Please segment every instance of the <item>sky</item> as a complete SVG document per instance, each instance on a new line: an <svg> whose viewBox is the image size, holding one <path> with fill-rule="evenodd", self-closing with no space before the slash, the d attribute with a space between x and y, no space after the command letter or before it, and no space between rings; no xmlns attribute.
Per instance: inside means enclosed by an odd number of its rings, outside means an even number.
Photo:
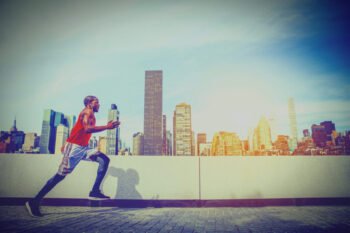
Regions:
<svg viewBox="0 0 350 233"><path fill-rule="evenodd" d="M208 133L208 142L216 131L236 132L242 140L246 139L249 129L256 127L261 116L274 119L277 134L289 135L288 98L292 97L295 103L299 137L304 129L310 129L311 125L332 119L338 131L350 130L350 33L350 5L344 1L142 1L1 1L0 3L0 130L9 130L16 116L18 130L40 133L44 109L48 108L70 115L78 115L83 107L83 98L88 95L95 95L99 98L101 106L96 116L98 125L106 124L108 111L112 103L116 104L120 112L121 140L132 148L132 134L143 131L144 95L145 70L163 70L163 112L167 117L168 127L172 132L172 117L176 105L185 101L192 106L192 128L195 133L203 132Z"/></svg>

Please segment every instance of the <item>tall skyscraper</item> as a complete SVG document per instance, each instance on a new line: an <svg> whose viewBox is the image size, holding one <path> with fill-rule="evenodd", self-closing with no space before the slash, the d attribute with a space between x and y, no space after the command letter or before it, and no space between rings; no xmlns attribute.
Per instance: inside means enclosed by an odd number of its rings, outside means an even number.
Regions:
<svg viewBox="0 0 350 233"><path fill-rule="evenodd" d="M145 71L145 90L144 113L144 155L162 155L162 92L162 87L163 73L160 69L156 71Z"/></svg>
<svg viewBox="0 0 350 233"><path fill-rule="evenodd" d="M10 129L10 132L17 132L18 130L16 124L16 119L15 117L13 125Z"/></svg>
<svg viewBox="0 0 350 233"><path fill-rule="evenodd" d="M65 142L68 137L69 129L68 127L62 124L61 124L57 126L56 131L56 137L55 150L55 154L60 154L61 152L61 148Z"/></svg>
<svg viewBox="0 0 350 233"><path fill-rule="evenodd" d="M293 98L289 98L288 103L289 122L290 128L290 150L293 151L297 146L298 139L297 132L297 122L295 109L294 100Z"/></svg>
<svg viewBox="0 0 350 233"><path fill-rule="evenodd" d="M196 155L200 155L200 144L205 143L207 142L206 133L198 133L197 136L197 148Z"/></svg>
<svg viewBox="0 0 350 233"><path fill-rule="evenodd" d="M39 141L40 137L38 137L36 133L26 133L25 135L25 139L24 143L22 147L23 152L28 153L32 153L34 150L35 149L39 147Z"/></svg>
<svg viewBox="0 0 350 233"><path fill-rule="evenodd" d="M43 154L52 154L54 153L55 133L55 128L54 124L55 116L55 111L54 111L50 109L45 109L44 112L43 118L41 135L40 140L40 153Z"/></svg>
<svg viewBox="0 0 350 233"><path fill-rule="evenodd" d="M312 138L314 142L317 147L321 147L321 148L326 146L327 142L327 134L326 129L323 125L319 125L313 124L311 128L312 132Z"/></svg>
<svg viewBox="0 0 350 233"><path fill-rule="evenodd" d="M174 155L192 155L192 136L191 113L191 106L185 103L181 103L181 104L176 105L176 108L174 112L174 116L173 119L174 123L173 127L174 137Z"/></svg>
<svg viewBox="0 0 350 233"><path fill-rule="evenodd" d="M98 142L96 136L94 136L90 138L89 143L89 148L97 148L98 146Z"/></svg>
<svg viewBox="0 0 350 233"><path fill-rule="evenodd" d="M40 153L45 154L51 154L55 153L56 135L56 131L57 127L61 124L67 127L68 127L68 123L63 113L57 112L53 110L49 109L44 110L44 111L40 141Z"/></svg>
<svg viewBox="0 0 350 233"><path fill-rule="evenodd" d="M168 148L167 141L167 137L166 122L166 115L163 115L162 122L162 155L167 155L167 146Z"/></svg>
<svg viewBox="0 0 350 233"><path fill-rule="evenodd" d="M222 155L242 155L242 146L241 142L239 138L236 133L222 132L217 132L219 133L215 133L212 142L211 152L213 156Z"/></svg>
<svg viewBox="0 0 350 233"><path fill-rule="evenodd" d="M133 150L132 154L135 155L143 155L144 153L144 134L140 132L133 134Z"/></svg>
<svg viewBox="0 0 350 233"><path fill-rule="evenodd" d="M326 121L322 122L319 124L325 127L325 129L327 136L327 141L332 141L332 135L333 131L337 130L335 128L335 124L331 121Z"/></svg>
<svg viewBox="0 0 350 233"><path fill-rule="evenodd" d="M196 147L195 136L195 132L193 131L191 131L192 138L191 145L191 155L196 155Z"/></svg>
<svg viewBox="0 0 350 233"><path fill-rule="evenodd" d="M11 153L19 152L22 148L23 144L24 144L25 136L24 132L22 131L17 130L16 123L16 119L14 119L14 124L11 128L9 132L7 133L9 136L9 140L6 146L6 152Z"/></svg>
<svg viewBox="0 0 350 233"><path fill-rule="evenodd" d="M167 151L166 155L173 155L173 150L172 143L173 139L172 138L172 134L170 130L167 130L166 136L167 140Z"/></svg>
<svg viewBox="0 0 350 233"><path fill-rule="evenodd" d="M111 130L107 130L107 154L110 155L118 155L118 151L120 150L120 131L119 127ZM111 107L111 108L108 113L108 122L111 121L119 120L119 115L120 115L116 104L112 104Z"/></svg>
<svg viewBox="0 0 350 233"><path fill-rule="evenodd" d="M65 115L66 125L67 126L69 130L69 135L71 131L76 122L76 116L74 115L67 115L66 117Z"/></svg>
<svg viewBox="0 0 350 233"><path fill-rule="evenodd" d="M5 131L0 131L0 153L7 153L8 151L8 144L9 144L11 139L10 136L9 132Z"/></svg>
<svg viewBox="0 0 350 233"><path fill-rule="evenodd" d="M100 151L105 154L107 154L107 149L106 151L107 145L107 138L103 136L100 136L99 138L98 147L99 151Z"/></svg>
<svg viewBox="0 0 350 233"><path fill-rule="evenodd" d="M255 151L268 150L272 149L272 144L270 128L268 120L265 117L261 117L261 118L256 129L254 131L253 142L253 146Z"/></svg>

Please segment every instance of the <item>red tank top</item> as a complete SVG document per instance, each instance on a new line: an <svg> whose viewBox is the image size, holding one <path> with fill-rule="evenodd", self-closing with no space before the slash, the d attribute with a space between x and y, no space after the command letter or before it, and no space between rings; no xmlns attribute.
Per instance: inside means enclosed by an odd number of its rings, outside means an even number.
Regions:
<svg viewBox="0 0 350 233"><path fill-rule="evenodd" d="M83 120L81 117L81 112L78 118L78 119L71 132L69 138L65 141L82 146L88 146L90 138L92 134L90 133L86 133L84 130L83 124ZM95 125L95 121L94 119L93 125Z"/></svg>

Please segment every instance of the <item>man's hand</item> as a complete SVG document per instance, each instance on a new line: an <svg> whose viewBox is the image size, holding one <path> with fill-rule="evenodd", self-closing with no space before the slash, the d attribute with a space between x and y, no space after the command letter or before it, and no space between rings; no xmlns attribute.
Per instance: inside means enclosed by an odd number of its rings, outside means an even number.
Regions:
<svg viewBox="0 0 350 233"><path fill-rule="evenodd" d="M108 130L109 129L112 129L117 128L120 124L120 122L118 121L109 121L107 125Z"/></svg>

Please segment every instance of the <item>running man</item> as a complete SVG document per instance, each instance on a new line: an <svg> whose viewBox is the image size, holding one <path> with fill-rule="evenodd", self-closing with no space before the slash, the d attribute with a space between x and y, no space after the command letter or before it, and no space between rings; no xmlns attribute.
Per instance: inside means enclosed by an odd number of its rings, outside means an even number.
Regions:
<svg viewBox="0 0 350 233"><path fill-rule="evenodd" d="M120 121L110 121L106 126L95 126L96 120L94 113L98 111L100 106L98 98L94 96L87 96L84 100L85 107L79 115L78 119L71 132L69 137L61 150L63 154L63 159L56 174L49 180L34 198L30 200L25 204L29 214L35 217L39 217L43 216L40 211L40 203L44 196L48 193L61 181L65 178L65 176L72 172L77 165L81 160L94 161L99 163L96 180L90 193L89 194L89 199L96 200L100 200L109 199L109 197L101 193L100 188L101 183L107 171L109 163L109 159L107 156L96 149L90 149L88 146L91 135L93 133L99 132L116 128L120 125Z"/></svg>

